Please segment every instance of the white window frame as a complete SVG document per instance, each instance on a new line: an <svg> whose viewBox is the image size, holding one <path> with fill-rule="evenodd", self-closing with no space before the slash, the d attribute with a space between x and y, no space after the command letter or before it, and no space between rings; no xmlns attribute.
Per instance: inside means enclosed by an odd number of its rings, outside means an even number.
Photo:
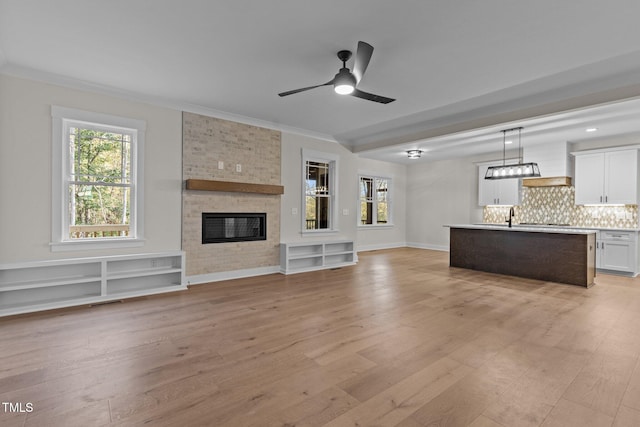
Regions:
<svg viewBox="0 0 640 427"><path fill-rule="evenodd" d="M146 122L141 120L57 106L51 106L52 124L52 233L50 246L52 251L72 251L77 250L121 248L144 245L144 170L143 159ZM69 239L69 224L67 183L70 178L68 168L68 136L69 128L75 126L82 126L117 132L128 132L133 134L131 154L131 183L130 227L129 236L98 239Z"/></svg>
<svg viewBox="0 0 640 427"><path fill-rule="evenodd" d="M393 177L370 173L362 172L358 174L357 211L357 224L359 228L369 229L370 228L388 228L394 226L393 219ZM374 185L376 180L387 180L387 195L388 215L388 219L387 223L381 224L377 224L377 199L374 195L372 211L376 213L373 217L373 224L362 224L360 186L362 178L366 178L373 179Z"/></svg>
<svg viewBox="0 0 640 427"><path fill-rule="evenodd" d="M304 235L313 235L335 233L339 231L338 220L338 214L339 210L338 205L338 190L337 185L338 181L339 160L339 156L335 154L306 149L301 149L302 159L302 169L301 182L302 186L301 193L301 233ZM328 229L306 230L306 191L305 187L306 175L306 163L309 161L314 162L329 163L329 178L330 196L329 196L331 208L329 214L329 225Z"/></svg>

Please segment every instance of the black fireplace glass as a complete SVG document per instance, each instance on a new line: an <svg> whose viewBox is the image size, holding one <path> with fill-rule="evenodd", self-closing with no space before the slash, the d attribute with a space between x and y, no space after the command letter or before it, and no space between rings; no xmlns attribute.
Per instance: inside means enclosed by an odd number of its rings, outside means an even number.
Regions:
<svg viewBox="0 0 640 427"><path fill-rule="evenodd" d="M202 244L215 243L238 242L248 241L266 240L266 213L202 213Z"/></svg>

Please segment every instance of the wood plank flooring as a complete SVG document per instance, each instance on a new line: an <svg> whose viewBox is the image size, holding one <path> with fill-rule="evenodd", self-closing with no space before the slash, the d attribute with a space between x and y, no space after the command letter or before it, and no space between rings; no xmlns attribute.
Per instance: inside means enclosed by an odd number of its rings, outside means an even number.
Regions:
<svg viewBox="0 0 640 427"><path fill-rule="evenodd" d="M83 307L0 319L0 402L33 404L33 412L8 412L0 405L0 426L136 426L471 426L475 427L550 426L640 426L640 279L599 274L592 289L536 281L448 267L448 253L403 248L360 253L358 266L289 276L273 275L194 286L184 292L89 308Z"/></svg>

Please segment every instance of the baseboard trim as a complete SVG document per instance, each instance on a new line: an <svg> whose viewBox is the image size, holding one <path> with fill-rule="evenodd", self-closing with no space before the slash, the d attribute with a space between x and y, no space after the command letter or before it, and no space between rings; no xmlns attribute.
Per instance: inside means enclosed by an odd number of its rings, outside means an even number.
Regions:
<svg viewBox="0 0 640 427"><path fill-rule="evenodd" d="M407 242L407 246L413 248L425 249L432 250L447 252L449 252L449 247L447 246L433 245L414 242Z"/></svg>
<svg viewBox="0 0 640 427"><path fill-rule="evenodd" d="M256 268L221 272L204 274L198 275L186 276L187 285L195 285L213 282L235 279L265 275L272 274L280 272L280 265L274 266Z"/></svg>
<svg viewBox="0 0 640 427"><path fill-rule="evenodd" d="M362 252L378 250L400 248L407 247L407 242L399 242L395 243L376 244L370 245L357 245L357 252Z"/></svg>

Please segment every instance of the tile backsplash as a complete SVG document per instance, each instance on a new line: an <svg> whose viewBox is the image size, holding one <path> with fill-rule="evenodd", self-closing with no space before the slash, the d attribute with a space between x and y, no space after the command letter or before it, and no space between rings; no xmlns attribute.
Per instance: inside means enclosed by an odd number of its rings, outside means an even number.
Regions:
<svg viewBox="0 0 640 427"><path fill-rule="evenodd" d="M638 228L638 205L612 206L591 206L575 205L575 187L563 186L556 187L523 187L521 204L514 207L515 214L514 223L563 224L581 227L608 228ZM499 206L485 206L483 212L483 223L504 223L509 214L509 207Z"/></svg>

